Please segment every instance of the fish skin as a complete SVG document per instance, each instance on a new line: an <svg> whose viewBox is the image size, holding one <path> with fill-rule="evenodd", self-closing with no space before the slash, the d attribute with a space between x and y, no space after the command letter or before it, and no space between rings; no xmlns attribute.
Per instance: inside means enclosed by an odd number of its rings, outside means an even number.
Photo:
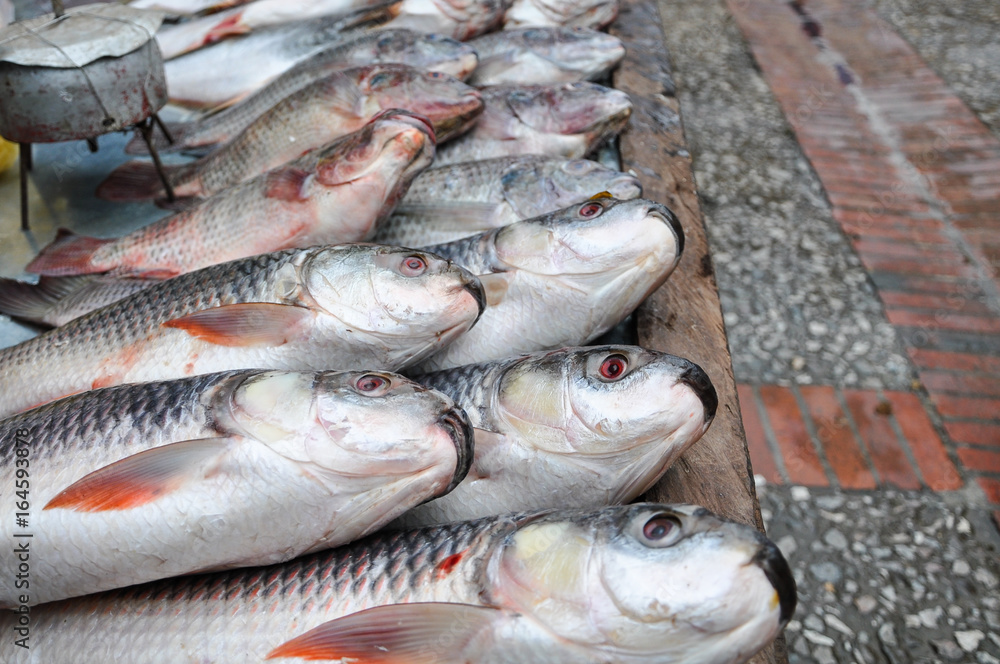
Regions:
<svg viewBox="0 0 1000 664"><path fill-rule="evenodd" d="M375 242L405 246L422 246L447 242L554 211L575 203L581 203L597 193L605 191L622 200L637 198L642 192L641 184L635 176L607 168L595 161L552 158L536 155L523 155L452 164L428 169L417 177L390 217L377 226Z"/></svg>
<svg viewBox="0 0 1000 664"><path fill-rule="evenodd" d="M614 21L618 14L620 7L620 0L513 0L513 4L505 15L504 30L509 30L532 26L544 27L554 26L583 27L597 29L605 27Z"/></svg>
<svg viewBox="0 0 1000 664"><path fill-rule="evenodd" d="M551 27L531 27L497 32L481 36L469 42L479 56L479 65L468 82L479 87L501 85L549 85L596 79L605 75L621 61L626 49L619 38L588 28Z"/></svg>
<svg viewBox="0 0 1000 664"><path fill-rule="evenodd" d="M144 277L167 278L219 263L277 250L368 240L373 235L378 222L387 217L414 177L433 162L435 136L425 120L404 111L387 111L358 130L300 158L221 192L201 203L118 238L101 241L89 238L59 238L26 267L28 271L54 276L71 274L110 273L119 277ZM76 253L74 243L88 246Z"/></svg>
<svg viewBox="0 0 1000 664"><path fill-rule="evenodd" d="M344 20L339 17L297 22L258 30L246 35L235 37L163 62L170 103L190 108L215 109L228 105L270 82L297 62L318 51L336 46L357 35L353 30L344 31ZM211 75L211 84L206 83L206 75Z"/></svg>
<svg viewBox="0 0 1000 664"><path fill-rule="evenodd" d="M392 527L410 527L467 520L501 513L545 509L593 508L630 502L650 488L686 449L700 439L712 421L719 400L704 370L688 360L631 345L564 348L416 376L421 383L449 395L467 412L476 431L476 457L469 474L454 492L413 509L395 522ZM607 362L622 369L610 379L600 373Z"/></svg>
<svg viewBox="0 0 1000 664"><path fill-rule="evenodd" d="M481 284L465 270L428 253L395 247L356 244L288 250L216 265L170 279L15 346L0 350L0 418L79 392L117 384L169 379L232 369L263 368L281 370L343 369L397 370L436 350L473 325L481 313L484 301ZM404 260L416 256L424 262L424 269L408 275Z"/></svg>
<svg viewBox="0 0 1000 664"><path fill-rule="evenodd" d="M217 10L244 4L252 0L132 0L129 5L136 8L158 10L174 16L187 16L210 10Z"/></svg>
<svg viewBox="0 0 1000 664"><path fill-rule="evenodd" d="M541 154L554 157L582 158L607 139L621 132L627 124L632 110L631 102L625 93L589 82L578 82L552 86L497 86L484 89L482 95L484 110L477 124L463 136L440 149L434 165L440 165L516 154Z"/></svg>
<svg viewBox="0 0 1000 664"><path fill-rule="evenodd" d="M698 506L638 505L499 517L411 531L379 534L354 544L270 567L175 579L37 607L31 611L32 634L45 634L26 651L15 646L11 637L0 642L0 654L13 664L20 664L33 654L49 664L91 664L125 656L131 664L214 664L299 661L303 658L264 659L283 644L341 616L368 609L358 617L383 637L377 640L358 634L370 662L390 662L378 653L394 650L394 633L403 630L423 656L403 661L514 663L528 661L588 663L693 662L700 664L741 664L777 636L794 611L797 590L787 563L776 546L751 527L718 518ZM483 630L470 632L464 617L485 614L489 621ZM0 615L0 628L9 634L16 623L16 614ZM452 622L434 618L430 610L457 615ZM669 540L666 546L644 534L648 531ZM73 647L86 640L87 648Z"/></svg>
<svg viewBox="0 0 1000 664"><path fill-rule="evenodd" d="M427 72L399 64L381 64L336 71L287 97L249 124L241 133L194 162L166 168L177 197L206 197L281 165L331 141L359 129L381 112L393 108L406 110L427 117L433 125L439 143L468 129L483 109L479 91L441 72ZM163 197L165 193L156 170L151 163L131 161L117 168L98 186L97 195L107 200L140 200Z"/></svg>
<svg viewBox="0 0 1000 664"><path fill-rule="evenodd" d="M463 41L499 29L512 0L403 0L395 10L396 16L383 26L389 28L406 28L422 32L444 34Z"/></svg>
<svg viewBox="0 0 1000 664"><path fill-rule="evenodd" d="M171 128L176 142L172 145L157 135L157 146L164 151L171 152L219 143L234 137L254 120L287 96L335 71L372 64L393 63L407 64L418 69L443 72L463 81L476 68L478 58L471 47L448 37L418 33L410 30L396 29L358 34L334 46L317 51L300 60L269 83L260 87L245 90L247 97L235 105L200 120ZM146 147L141 138L136 138L125 148L128 153L146 153ZM212 88L201 82L202 88Z"/></svg>
<svg viewBox="0 0 1000 664"><path fill-rule="evenodd" d="M479 275L487 294L488 309L476 327L447 347L410 370L417 374L510 357L518 354L570 346L585 345L619 323L671 274L683 252L683 233L676 217L662 204L642 199L623 201L601 198L488 232L428 248Z"/></svg>
<svg viewBox="0 0 1000 664"><path fill-rule="evenodd" d="M253 30L287 23L333 17L345 18L351 15L385 6L392 3L386 0L257 0L249 3L206 16L199 17L173 25L164 25L155 35L165 61L233 36L247 34ZM344 26L349 26L355 21L347 20Z"/></svg>
<svg viewBox="0 0 1000 664"><path fill-rule="evenodd" d="M472 433L465 416L450 398L397 375L383 372L269 372L254 370L206 375L172 381L118 386L84 393L0 421L2 483L15 494L15 437L30 445L32 561L29 604L37 604L204 570L270 564L349 542L374 531L405 510L450 489L466 473L472 448ZM78 499L65 499L66 490L93 472L142 455L202 443L210 444L209 461L183 468L181 483L142 504L94 510L94 490ZM17 608L22 590L15 588L18 560L13 547L0 552L0 609ZM143 498L136 477L116 472L112 484L125 502ZM5 538L15 542L15 505L10 500L0 530ZM373 379L385 383L367 392L360 387Z"/></svg>
<svg viewBox="0 0 1000 664"><path fill-rule="evenodd" d="M67 277L42 277L37 284L0 277L0 313L34 324L49 327L57 327L89 312L121 299L154 284L154 280L109 277L104 275L76 275Z"/></svg>

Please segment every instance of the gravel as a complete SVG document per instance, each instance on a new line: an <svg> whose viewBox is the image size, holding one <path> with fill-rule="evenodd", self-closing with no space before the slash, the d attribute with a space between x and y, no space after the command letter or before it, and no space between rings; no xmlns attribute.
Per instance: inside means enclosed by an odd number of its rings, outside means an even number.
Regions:
<svg viewBox="0 0 1000 664"><path fill-rule="evenodd" d="M985 664L1000 663L1000 538L986 507L969 505L961 493L942 494L888 490L870 493L787 486L759 485L758 493L768 534L790 561L799 589L799 605L786 630L790 664L907 664L921 662L970 662Z"/></svg>

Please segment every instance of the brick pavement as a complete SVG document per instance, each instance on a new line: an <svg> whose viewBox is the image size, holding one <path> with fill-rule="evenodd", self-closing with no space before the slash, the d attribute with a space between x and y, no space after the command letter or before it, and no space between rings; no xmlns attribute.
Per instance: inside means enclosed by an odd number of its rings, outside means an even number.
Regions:
<svg viewBox="0 0 1000 664"><path fill-rule="evenodd" d="M980 488L1000 524L1000 142L894 30L858 0L728 0L728 5L768 83L825 190L834 214L873 280L890 322L896 327L917 370L920 382L911 393L851 390L828 386L740 385L740 397L755 470L770 481L861 489L882 486L952 490L968 484Z"/></svg>

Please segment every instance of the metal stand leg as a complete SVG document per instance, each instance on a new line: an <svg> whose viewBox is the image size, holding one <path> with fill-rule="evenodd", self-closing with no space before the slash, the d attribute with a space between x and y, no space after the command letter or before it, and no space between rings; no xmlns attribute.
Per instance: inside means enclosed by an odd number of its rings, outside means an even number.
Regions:
<svg viewBox="0 0 1000 664"><path fill-rule="evenodd" d="M28 172L30 168L31 152L31 145L27 143L19 143L20 171L20 195L21 217L21 228L23 232L29 230L28 185Z"/></svg>
<svg viewBox="0 0 1000 664"><path fill-rule="evenodd" d="M172 145L175 141L164 122L159 118L158 113L153 113L151 116L156 124L160 129L167 141Z"/></svg>
<svg viewBox="0 0 1000 664"><path fill-rule="evenodd" d="M137 124L137 127L146 144L155 166L166 191L168 201L173 202L175 199L173 188L167 177L157 151L152 140L152 130L155 122L151 118Z"/></svg>
<svg viewBox="0 0 1000 664"><path fill-rule="evenodd" d="M91 153L96 153L98 150L97 136L85 139L89 149Z"/></svg>

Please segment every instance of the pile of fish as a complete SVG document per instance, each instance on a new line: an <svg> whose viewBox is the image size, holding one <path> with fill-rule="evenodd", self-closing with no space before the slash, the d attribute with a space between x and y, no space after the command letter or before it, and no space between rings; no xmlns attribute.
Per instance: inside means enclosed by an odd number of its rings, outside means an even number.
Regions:
<svg viewBox="0 0 1000 664"><path fill-rule="evenodd" d="M710 427L719 403L710 379L696 363L660 351L599 341L667 280L684 253L684 230L670 208L644 198L637 178L590 158L627 126L632 106L626 94L597 84L623 56L622 42L600 31L617 13L617 0L324 0L212 4L203 0L135 0L183 18L160 33L172 99L217 111L174 126L162 149L195 157L167 165L168 191L150 161L132 160L110 174L96 194L109 201L154 199L173 212L122 237L87 237L64 230L27 265L37 284L0 279L0 310L53 329L0 352L0 461L4 502L1 509L0 596L0 662L68 663L433 662L656 662L722 664L745 662L777 636L796 608L796 585L779 549L754 530L687 505L633 504Z"/></svg>

